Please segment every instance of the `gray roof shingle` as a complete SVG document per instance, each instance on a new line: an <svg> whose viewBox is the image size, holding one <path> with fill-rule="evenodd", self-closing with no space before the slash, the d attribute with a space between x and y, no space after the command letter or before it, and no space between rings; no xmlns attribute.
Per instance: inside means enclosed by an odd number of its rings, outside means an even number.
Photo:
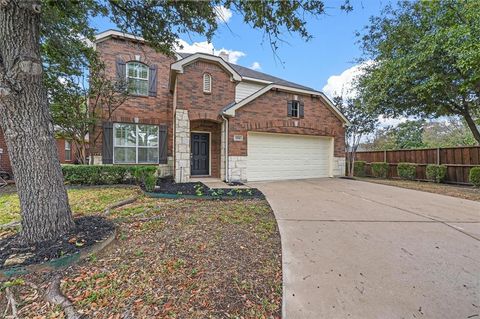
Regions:
<svg viewBox="0 0 480 319"><path fill-rule="evenodd" d="M288 81L271 75L253 70L249 68L228 62L227 62L233 69L243 77L248 77L257 79L271 82L277 84L299 89L307 90L311 91L320 92L310 87ZM183 59L193 54L187 53L177 52Z"/></svg>

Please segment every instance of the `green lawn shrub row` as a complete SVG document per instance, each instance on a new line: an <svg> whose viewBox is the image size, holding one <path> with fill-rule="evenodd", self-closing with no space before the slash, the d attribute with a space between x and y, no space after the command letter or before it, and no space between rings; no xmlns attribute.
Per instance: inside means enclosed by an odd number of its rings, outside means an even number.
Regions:
<svg viewBox="0 0 480 319"><path fill-rule="evenodd" d="M387 178L388 174L389 166L389 164L385 162L372 162L371 164L371 168L372 174L374 177L381 178Z"/></svg>
<svg viewBox="0 0 480 319"><path fill-rule="evenodd" d="M472 167L470 170L469 175L469 180L474 186L479 187L480 187L480 166L476 167Z"/></svg>
<svg viewBox="0 0 480 319"><path fill-rule="evenodd" d="M148 191L153 191L156 183L157 166L137 165L133 166L101 165L62 165L62 170L66 184L81 185L101 185L124 184L131 184L144 185Z"/></svg>
<svg viewBox="0 0 480 319"><path fill-rule="evenodd" d="M354 176L363 177L367 174L365 174L366 161L355 161L354 164Z"/></svg>
<svg viewBox="0 0 480 319"><path fill-rule="evenodd" d="M397 173L399 177L405 179L410 180L414 180L416 177L416 169L417 165L413 163L398 163L397 168Z"/></svg>
<svg viewBox="0 0 480 319"><path fill-rule="evenodd" d="M441 183L445 180L447 172L447 166L445 165L438 165L430 164L426 166L426 175L427 179L431 180L437 183Z"/></svg>

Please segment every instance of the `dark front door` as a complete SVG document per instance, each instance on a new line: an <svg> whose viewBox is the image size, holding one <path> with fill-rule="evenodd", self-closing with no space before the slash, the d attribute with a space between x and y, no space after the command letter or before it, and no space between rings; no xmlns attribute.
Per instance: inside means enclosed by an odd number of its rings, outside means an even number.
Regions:
<svg viewBox="0 0 480 319"><path fill-rule="evenodd" d="M191 133L191 175L209 175L209 133Z"/></svg>

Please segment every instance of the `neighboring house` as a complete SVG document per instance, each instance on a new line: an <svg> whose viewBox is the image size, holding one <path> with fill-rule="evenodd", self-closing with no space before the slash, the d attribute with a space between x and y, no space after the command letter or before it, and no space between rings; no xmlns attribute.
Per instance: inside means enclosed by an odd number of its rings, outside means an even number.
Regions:
<svg viewBox="0 0 480 319"><path fill-rule="evenodd" d="M344 127L348 121L322 92L237 65L227 62L228 58L201 53L189 54L179 53L171 58L156 52L139 38L113 30L98 34L95 44L95 48L106 65L107 74L116 75L117 79L127 81L132 97L115 111L110 121L105 121L102 126L103 136L96 145L99 152L94 158L95 163L112 164L158 164L162 175L172 174L177 182L186 182L197 176L210 176L229 181L247 181L325 177L344 175L345 167L345 154Z"/></svg>
<svg viewBox="0 0 480 319"><path fill-rule="evenodd" d="M75 159L74 158L74 154L72 148L72 144L67 140L60 138L56 138L56 143L58 154L59 159L62 164L66 164L73 163ZM2 129L0 129L0 171L5 171L12 176L12 169L7 147L6 143Z"/></svg>

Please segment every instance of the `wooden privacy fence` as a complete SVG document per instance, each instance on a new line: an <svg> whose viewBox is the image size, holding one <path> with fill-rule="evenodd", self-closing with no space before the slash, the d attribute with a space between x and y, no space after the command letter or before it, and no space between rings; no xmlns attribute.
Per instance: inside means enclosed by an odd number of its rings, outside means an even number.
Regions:
<svg viewBox="0 0 480 319"><path fill-rule="evenodd" d="M388 177L393 178L398 177L397 172L397 164L402 162L417 163L417 179L422 180L426 180L426 166L429 164L442 164L447 166L447 172L446 183L469 184L468 176L471 167L480 166L480 146L473 146L471 147L434 148L426 149L404 150L378 151L364 151L356 153L356 160L367 162L366 174L371 175L370 163L375 162L385 162L389 163L389 170Z"/></svg>

